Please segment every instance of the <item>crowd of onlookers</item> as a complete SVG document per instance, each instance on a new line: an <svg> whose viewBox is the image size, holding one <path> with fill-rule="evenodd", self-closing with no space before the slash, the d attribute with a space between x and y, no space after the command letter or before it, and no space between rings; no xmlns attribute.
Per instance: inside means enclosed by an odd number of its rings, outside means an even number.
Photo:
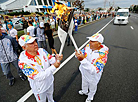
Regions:
<svg viewBox="0 0 138 102"><path fill-rule="evenodd" d="M14 78L10 70L10 63L11 63L17 68L19 76L23 81L27 78L23 75L18 66L18 59L19 55L22 50L22 49L18 43L18 32L14 26L13 22L6 16L4 19L5 26L4 28L1 22L0 23L0 61L2 70L4 74L9 80L9 85L11 85L11 87L14 83ZM41 48L45 48L43 49L47 50L46 35L48 39L49 47L50 47L52 56L53 56L58 53L57 52L54 46L54 42L53 35L54 31L58 29L57 26L59 23L59 18L57 18L56 14L49 14L45 12L43 16L39 17L35 14L34 14L32 18L31 16L26 19L28 17L24 17L23 15L18 16L23 19L22 20L20 23L24 26L23 27L24 34L32 36L37 38L38 47ZM110 13L101 13L97 12L99 13L95 13L75 14L75 12L73 17L74 23L74 27L73 34L77 34L78 28L78 26L88 23L93 21L98 20L104 17L106 18L107 17L111 15ZM67 46L71 45L70 44L70 39L68 36L67 41ZM15 16L14 15L13 19L18 17Z"/></svg>

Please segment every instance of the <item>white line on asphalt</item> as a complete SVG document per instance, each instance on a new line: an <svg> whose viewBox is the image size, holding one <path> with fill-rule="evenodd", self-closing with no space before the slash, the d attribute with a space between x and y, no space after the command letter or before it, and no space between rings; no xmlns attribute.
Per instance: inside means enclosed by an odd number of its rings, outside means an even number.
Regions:
<svg viewBox="0 0 138 102"><path fill-rule="evenodd" d="M133 31L134 28L131 26L130 27Z"/></svg>
<svg viewBox="0 0 138 102"><path fill-rule="evenodd" d="M75 53L75 52L71 55L62 63L61 64L59 67L60 68L57 68L53 74L57 73L58 71L59 70L71 59L74 57ZM29 91L21 98L16 102L23 102L29 98L33 93L31 89L30 91ZM97 32L98 34L100 32L107 27L114 18L108 22L104 27ZM89 41L89 40L85 42L79 49L79 50L83 48Z"/></svg>

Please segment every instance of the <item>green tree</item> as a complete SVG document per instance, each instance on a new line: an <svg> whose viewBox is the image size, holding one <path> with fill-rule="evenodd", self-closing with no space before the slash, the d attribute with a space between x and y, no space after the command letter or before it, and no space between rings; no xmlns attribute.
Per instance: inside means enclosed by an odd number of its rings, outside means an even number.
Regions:
<svg viewBox="0 0 138 102"><path fill-rule="evenodd" d="M138 5L135 5L133 9L133 11L138 12Z"/></svg>
<svg viewBox="0 0 138 102"><path fill-rule="evenodd" d="M89 8L86 8L85 11L88 12L89 12Z"/></svg>
<svg viewBox="0 0 138 102"><path fill-rule="evenodd" d="M73 6L81 10L79 11L82 12L80 11L85 9L84 8L83 4L85 2L83 0L79 1L81 0L76 0L72 3L73 5Z"/></svg>
<svg viewBox="0 0 138 102"><path fill-rule="evenodd" d="M100 7L98 10L100 10L98 11L102 10L104 9Z"/></svg>

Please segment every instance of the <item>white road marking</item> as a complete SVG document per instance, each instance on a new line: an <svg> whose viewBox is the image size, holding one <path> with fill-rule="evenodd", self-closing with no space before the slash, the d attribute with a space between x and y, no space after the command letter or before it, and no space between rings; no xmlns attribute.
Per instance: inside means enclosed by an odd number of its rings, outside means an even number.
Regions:
<svg viewBox="0 0 138 102"><path fill-rule="evenodd" d="M134 28L131 26L130 27L133 31Z"/></svg>
<svg viewBox="0 0 138 102"><path fill-rule="evenodd" d="M56 74L66 63L74 57L75 53L75 52L71 55L63 62L61 64L59 67L60 68L57 68L53 74ZM23 102L27 100L33 93L31 89L30 91L29 91L21 98L16 102ZM113 19L109 21L106 25L97 32L98 34L100 32L108 26L114 18ZM85 42L79 49L79 50L83 48L89 41L89 40Z"/></svg>

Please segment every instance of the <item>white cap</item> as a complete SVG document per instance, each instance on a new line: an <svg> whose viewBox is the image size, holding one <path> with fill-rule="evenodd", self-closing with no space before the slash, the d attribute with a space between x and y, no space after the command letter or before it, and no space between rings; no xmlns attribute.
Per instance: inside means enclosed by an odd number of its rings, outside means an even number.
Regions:
<svg viewBox="0 0 138 102"><path fill-rule="evenodd" d="M103 43L104 39L104 36L103 38L102 34L97 33L92 36L91 37L87 37L89 40L93 41L97 41L101 43Z"/></svg>
<svg viewBox="0 0 138 102"><path fill-rule="evenodd" d="M37 37L33 37L28 35L23 35L19 38L19 42L20 46L24 46L25 44L34 42L35 39L37 39Z"/></svg>
<svg viewBox="0 0 138 102"><path fill-rule="evenodd" d="M44 23L42 22L40 22L40 27L44 27Z"/></svg>

